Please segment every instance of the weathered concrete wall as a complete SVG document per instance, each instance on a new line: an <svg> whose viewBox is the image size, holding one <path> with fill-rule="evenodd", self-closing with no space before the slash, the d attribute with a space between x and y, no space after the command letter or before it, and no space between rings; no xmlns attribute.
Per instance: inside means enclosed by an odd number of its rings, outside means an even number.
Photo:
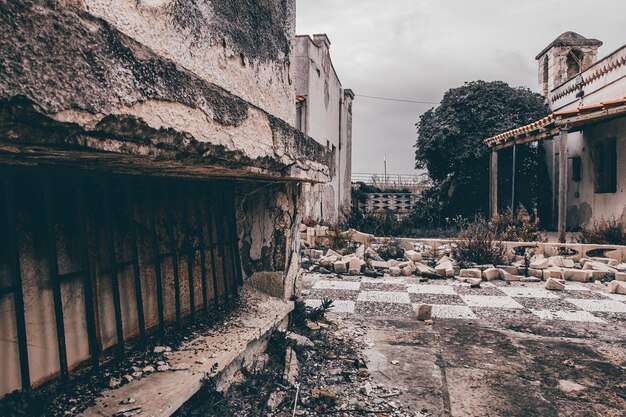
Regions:
<svg viewBox="0 0 626 417"><path fill-rule="evenodd" d="M295 74L296 84L296 94L306 98L304 123L303 131L335 154L335 173L328 184L306 186L303 193L308 196L304 210L304 219L311 221L323 221L335 224L342 218L345 211L349 209L350 199L344 196L349 193L351 157L352 119L351 109L353 96L351 92L347 93L343 90L339 79L333 67L329 51L330 43L326 35L313 35L313 38L306 36L298 36L296 43Z"/></svg>
<svg viewBox="0 0 626 417"><path fill-rule="evenodd" d="M242 248L242 265L246 277L251 278L250 282L258 288L275 296L287 298L294 294L299 271L299 252L300 242L298 228L302 220L301 213L302 190L299 184L266 184L264 185L241 185L237 194L237 209L240 222L240 244Z"/></svg>
<svg viewBox="0 0 626 417"><path fill-rule="evenodd" d="M196 1L176 0L82 0L82 8L94 16L101 18L126 35L160 55L191 71L206 81L213 83L293 125L293 105L294 89L289 73L292 60L293 41L295 32L295 0L250 1L240 0L200 0Z"/></svg>
<svg viewBox="0 0 626 417"><path fill-rule="evenodd" d="M626 158L626 119L623 118L600 124L586 130L582 133L568 135L568 157L581 157L582 165L582 179L579 183L572 180L572 167L571 158L569 162L567 225L570 227L575 228L587 222L614 217L626 223L626 170L626 166L623 162ZM595 165L603 161L594 161L591 152L593 141L615 138L617 150L617 191L613 193L595 193Z"/></svg>
<svg viewBox="0 0 626 417"><path fill-rule="evenodd" d="M75 149L104 151L141 157L144 165L168 159L175 162L179 171L199 175L245 175L324 182L330 178L331 153L291 127L294 118L293 91L288 75L293 27L293 1L275 1L265 5L223 1L208 3L169 1L151 2L155 7L136 1L96 1L60 3L20 0L0 4L0 14L11 17L0 22L0 125L3 142L22 145L71 146ZM216 59L217 49L222 54L243 53L250 65L236 69L229 58ZM9 159L25 156L12 148Z"/></svg>
<svg viewBox="0 0 626 417"><path fill-rule="evenodd" d="M622 117L617 119L607 121L586 128L581 132L569 132L567 141L568 165L567 227L575 228L584 223L614 217L626 222L626 196L623 191L626 186L626 167L622 161L626 158L626 119ZM580 74L584 84L579 85L575 79L566 82L551 91L547 98L552 111L567 110L583 106L626 97L626 46L590 66ZM617 191L613 193L595 193L595 166L604 162L592 159L591 151L593 142L607 138L615 138L617 149ZM558 138L551 141L546 141L545 145L548 171L552 184L553 191L557 189L558 151ZM580 157L582 164L582 180L578 182L574 181L572 175L572 161L573 157ZM595 59L595 51L588 51L588 59ZM582 89L584 96L575 97ZM553 194L553 204L556 204L556 193ZM563 60L559 65L565 65ZM562 67L559 71L564 72Z"/></svg>

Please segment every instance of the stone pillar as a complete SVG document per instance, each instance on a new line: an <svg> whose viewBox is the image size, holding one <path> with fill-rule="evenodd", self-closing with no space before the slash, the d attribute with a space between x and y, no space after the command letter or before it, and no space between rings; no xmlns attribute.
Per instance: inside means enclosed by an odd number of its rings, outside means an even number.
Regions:
<svg viewBox="0 0 626 417"><path fill-rule="evenodd" d="M568 131L565 129L561 129L559 136L559 160L558 207L558 234L560 242L565 242L567 205L568 173L567 164L568 160L567 155L567 143Z"/></svg>
<svg viewBox="0 0 626 417"><path fill-rule="evenodd" d="M498 203L497 199L498 187L498 154L496 149L492 147L492 151L490 157L490 215L492 219L498 212Z"/></svg>

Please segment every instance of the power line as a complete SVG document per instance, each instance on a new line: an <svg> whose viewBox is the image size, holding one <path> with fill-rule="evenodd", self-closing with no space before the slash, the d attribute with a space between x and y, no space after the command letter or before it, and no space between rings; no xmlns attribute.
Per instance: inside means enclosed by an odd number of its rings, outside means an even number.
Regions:
<svg viewBox="0 0 626 417"><path fill-rule="evenodd" d="M393 98L383 97L364 95L359 94L355 94L355 96L373 99L391 101L400 102L404 102L422 104L431 104L436 105L441 103L438 102L421 101L413 100L399 99Z"/></svg>

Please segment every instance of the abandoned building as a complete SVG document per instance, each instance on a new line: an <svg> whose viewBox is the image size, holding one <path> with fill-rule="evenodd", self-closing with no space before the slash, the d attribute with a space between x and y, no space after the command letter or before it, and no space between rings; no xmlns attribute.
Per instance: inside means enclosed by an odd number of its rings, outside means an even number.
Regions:
<svg viewBox="0 0 626 417"><path fill-rule="evenodd" d="M271 303L283 303L294 291L299 262L299 228L303 212L303 184L337 183L333 204L338 208L349 193L341 194L339 185L349 180L349 156L351 91L341 89L329 60L325 38L295 40L295 0L260 2L216 0L204 3L169 0L68 1L18 0L0 3L0 168L2 175L0 238L0 397L16 389L36 387L55 378L66 379L79 367L97 367L105 357L123 357L131 344L140 345L150 336L191 321L225 303L250 282L273 290L277 301L269 300L262 310L272 314ZM311 112L304 117L307 128L296 129L294 61L306 42L323 78L313 80L304 94ZM320 105L334 107L334 132L321 131L315 113ZM266 317L261 313L254 321L260 327ZM311 90L324 84L323 95Z"/></svg>
<svg viewBox="0 0 626 417"><path fill-rule="evenodd" d="M626 222L626 166L622 162L626 156L626 45L597 61L597 52L602 42L584 37L573 32L566 32L549 44L536 58L539 70L539 86L548 103L551 113L547 117L522 127L499 134L484 141L492 150L490 166L491 174L490 201L491 213L498 211L497 193L498 183L498 152L525 143L536 142L545 149L546 163L551 181L553 223L558 225L559 234L562 238L566 230L575 229L583 224L603 219L615 218Z"/></svg>
<svg viewBox="0 0 626 417"><path fill-rule="evenodd" d="M352 110L352 103L354 96L352 90L343 88L332 63L329 49L330 41L325 33L311 36L296 36L295 78L296 100L296 127L309 136L313 138L336 155L331 181L327 183L307 184L303 185L303 193L308 196L305 202L303 217L307 222L322 222L335 225L349 214L351 205Z"/></svg>

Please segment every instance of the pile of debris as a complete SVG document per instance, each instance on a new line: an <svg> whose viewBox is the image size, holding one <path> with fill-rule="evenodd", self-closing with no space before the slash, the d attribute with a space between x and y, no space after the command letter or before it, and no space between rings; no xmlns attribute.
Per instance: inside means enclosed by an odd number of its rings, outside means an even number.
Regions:
<svg viewBox="0 0 626 417"><path fill-rule="evenodd" d="M374 382L362 353L365 345L366 326L344 326L340 320L330 321L323 314L317 322L309 320L312 314L310 310L304 314L308 319L302 319L294 316L303 315L304 306L300 304L293 314L288 331L278 331L272 336L268 350L270 357L264 369L246 373L246 378L233 385L225 395L216 391L208 383L199 396L181 410L180 416L250 416L254 415L273 416L311 416L326 415L345 416L364 415L425 417L429 415L427 410L415 411L404 405L400 397L406 392L396 387Z"/></svg>
<svg viewBox="0 0 626 417"><path fill-rule="evenodd" d="M331 249L330 244L338 238L338 232L334 232L323 226L316 227L302 227L307 238L303 246L302 267L306 270L323 274L354 275L363 275L371 277L381 277L386 274L396 277L403 276L418 276L420 280L453 278L479 287L481 281L505 280L503 281L538 282L545 281L545 288L552 290L564 289L564 281L608 283L609 292L626 294L626 264L607 257L596 257L582 258L576 261L568 256L545 256L541 254L532 255L532 248L521 255L510 253L511 264L505 265L464 265L462 269L453 257L455 243L446 243L435 248L421 243L399 242L392 239L378 240L373 236L350 230L339 235L350 242L342 249Z"/></svg>

